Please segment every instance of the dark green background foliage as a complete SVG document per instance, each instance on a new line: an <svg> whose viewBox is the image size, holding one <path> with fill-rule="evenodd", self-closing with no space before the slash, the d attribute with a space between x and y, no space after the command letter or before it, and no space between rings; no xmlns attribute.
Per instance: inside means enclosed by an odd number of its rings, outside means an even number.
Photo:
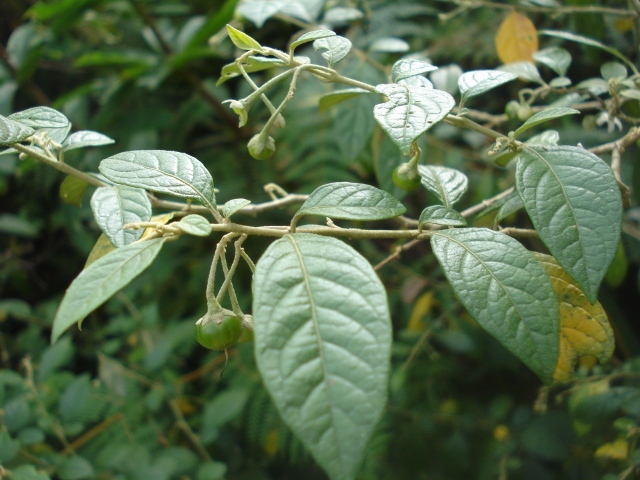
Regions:
<svg viewBox="0 0 640 480"><path fill-rule="evenodd" d="M65 290L81 269L100 232L92 219L87 192L78 206L64 203L58 195L63 175L36 162L9 155L0 158L0 478L25 479L322 479L326 477L280 419L256 371L252 343L233 348L223 378L224 354L206 351L195 342L193 323L205 313L204 286L216 239L187 237L166 245L156 262L127 288L51 346L49 340L52 318ZM269 117L256 103L248 125L238 130L236 115L221 101L247 95L247 85L233 80L216 87L221 68L235 58L234 46L220 33L230 21L265 45L282 49L300 28L289 18L272 18L260 29L233 16L237 1L105 0L4 1L0 3L0 115L47 104L65 113L77 129L97 130L117 140L114 145L70 152L65 159L79 169L96 172L98 161L121 151L163 149L188 153L204 163L216 181L218 204L240 196L258 203L269 199L262 186L273 181L290 192L308 193L326 182L348 181L375 184L401 198L406 195L391 184L391 171L403 161L396 146L382 135L371 114L374 103L367 95L319 113L316 100L328 87L314 80L303 81L286 112L287 128L276 137L277 154L261 163L249 157L245 145ZM359 479L564 479L639 478L640 448L619 460L593 454L601 445L627 438L633 450L640 433L640 329L637 312L640 253L640 166L635 145L624 152L623 180L633 188L622 243L627 256L617 258L599 295L616 333L617 351L608 366L578 367L578 381L541 390L539 380L472 320L455 297L425 241L379 271L390 299L394 336L389 403L368 448ZM456 12L452 1L349 1L326 2L330 6L361 7L366 18L337 28L365 53L381 37L402 37L414 52L426 51L435 65L459 64L464 71L499 66L492 37L508 10L485 7L464 11L442 22L437 15ZM460 206L465 209L501 191L513 182L513 170L497 168L483 153L490 145L443 125L423 137L426 162L463 169L471 185ZM596 38L637 61L639 18L586 13L551 15L525 10L537 27L571 31ZM385 71L401 54L369 52L371 58L353 54L338 67L343 74L374 84L385 82ZM565 144L599 145L620 136L587 120L564 119L556 124ZM575 59L567 75L575 82L599 75L600 64L613 59L603 51L565 42ZM468 103L468 107L499 115L524 84L514 82ZM398 246L390 241L349 242L375 266ZM243 264L234 284L245 312L250 308L251 273ZM403 199L412 219L434 201L422 190ZM417 318L426 327L407 329L416 301L429 290L433 304ZM242 217L247 224L275 225L288 223L294 209L258 219ZM252 236L244 245L254 261L264 252L269 242ZM593 1L595 5L625 9L627 1ZM504 222L529 222L522 210ZM565 0L564 6L585 6L582 0ZM491 226L493 218L484 218L475 226ZM637 100L627 114L639 117ZM557 2L534 0L529 5L545 5ZM560 42L540 37L546 47ZM504 133L520 124L505 124ZM544 248L531 239L529 248Z"/></svg>

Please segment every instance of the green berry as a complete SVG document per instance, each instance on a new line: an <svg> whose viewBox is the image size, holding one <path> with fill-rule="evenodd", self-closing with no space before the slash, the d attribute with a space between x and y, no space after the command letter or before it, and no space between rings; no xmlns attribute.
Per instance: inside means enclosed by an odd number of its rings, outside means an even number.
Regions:
<svg viewBox="0 0 640 480"><path fill-rule="evenodd" d="M236 344L242 333L242 320L237 316L228 314L221 311L214 314L207 314L196 322L195 329L196 338L199 343L206 348L214 350L224 350Z"/></svg>
<svg viewBox="0 0 640 480"><path fill-rule="evenodd" d="M405 172L406 168L403 168L405 164L399 166L393 171L392 175L392 179L394 184L401 189L405 191L411 191L416 189L420 184L420 177L415 171L407 173Z"/></svg>

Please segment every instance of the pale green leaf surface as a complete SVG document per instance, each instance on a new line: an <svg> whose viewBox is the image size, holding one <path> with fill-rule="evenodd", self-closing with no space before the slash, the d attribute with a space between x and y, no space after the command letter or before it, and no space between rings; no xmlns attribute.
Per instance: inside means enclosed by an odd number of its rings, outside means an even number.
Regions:
<svg viewBox="0 0 640 480"><path fill-rule="evenodd" d="M228 24L226 27L229 37L236 47L243 50L253 50L263 53L263 47L254 39L245 33L235 28Z"/></svg>
<svg viewBox="0 0 640 480"><path fill-rule="evenodd" d="M251 21L259 28L263 26L267 19L278 13L286 4L288 0L242 0L238 5L236 9L237 13L243 17Z"/></svg>
<svg viewBox="0 0 640 480"><path fill-rule="evenodd" d="M549 47L535 52L532 56L535 61L545 65L551 69L561 77L565 75L571 63L572 59L571 55L566 49L559 47Z"/></svg>
<svg viewBox="0 0 640 480"><path fill-rule="evenodd" d="M18 122L11 120L6 117L0 115L0 145L4 146L20 142L24 140L36 132L30 127ZM6 151L2 153L11 153Z"/></svg>
<svg viewBox="0 0 640 480"><path fill-rule="evenodd" d="M178 222L174 224L184 232L191 235L203 237L210 235L211 231L211 223L203 216L195 214L191 214L184 217Z"/></svg>
<svg viewBox="0 0 640 480"><path fill-rule="evenodd" d="M439 68L421 60L411 59L403 59L394 63L391 73L392 82L396 83L400 80L414 76L430 72L438 69Z"/></svg>
<svg viewBox="0 0 640 480"><path fill-rule="evenodd" d="M524 61L522 62L514 62L503 65L497 68L499 70L512 73L517 75L520 79L537 83L544 85L544 82L536 66L530 62Z"/></svg>
<svg viewBox="0 0 640 480"><path fill-rule="evenodd" d="M600 66L600 71L603 79L607 80L614 79L619 82L626 78L628 73L626 67L622 64L618 62L607 62Z"/></svg>
<svg viewBox="0 0 640 480"><path fill-rule="evenodd" d="M253 304L256 360L263 379L283 419L307 447L332 480L352 480L358 471L363 452L385 406L390 363L391 327L385 289L370 264L350 246L334 238L297 233L278 240L269 247L256 266Z"/></svg>
<svg viewBox="0 0 640 480"><path fill-rule="evenodd" d="M553 146L557 146L559 141L559 133L554 130L546 130L528 139L524 143L527 145L538 145Z"/></svg>
<svg viewBox="0 0 640 480"><path fill-rule="evenodd" d="M296 218L306 215L321 215L339 219L360 220L379 220L402 215L407 209L392 195L387 192L366 184L343 182L336 182L323 185L312 192L296 214Z"/></svg>
<svg viewBox="0 0 640 480"><path fill-rule="evenodd" d="M496 225L501 221L507 217L515 213L524 207L522 200L517 193L513 196L509 197L505 203L501 206L495 218L495 223Z"/></svg>
<svg viewBox="0 0 640 480"><path fill-rule="evenodd" d="M467 224L466 219L458 212L450 208L445 207L441 205L434 205L424 209L421 213L419 219L419 228L423 228L427 224L433 224L447 226L466 226Z"/></svg>
<svg viewBox="0 0 640 480"><path fill-rule="evenodd" d="M565 31L541 30L537 34L550 36L567 40L598 48L607 52L617 57L629 66L636 75L638 72L634 64L624 55L616 49L608 46L594 39Z"/></svg>
<svg viewBox="0 0 640 480"><path fill-rule="evenodd" d="M467 99L481 94L517 78L515 73L497 70L474 70L462 74L458 80L458 87L462 97L461 104Z"/></svg>
<svg viewBox="0 0 640 480"><path fill-rule="evenodd" d="M595 302L599 286L616 252L620 236L622 217L622 206L620 193L613 173L608 165L595 155L580 147L560 146L556 147L527 147L522 153L517 163L516 174L516 186L533 224L552 254L564 269L576 280L591 302Z"/></svg>
<svg viewBox="0 0 640 480"><path fill-rule="evenodd" d="M98 132L85 130L72 133L62 144L62 151L66 152L72 150L89 146L101 146L115 143L115 141L109 137Z"/></svg>
<svg viewBox="0 0 640 480"><path fill-rule="evenodd" d="M397 82L399 85L403 85L417 87L432 89L435 88L433 84L429 79L422 75L413 76L401 79Z"/></svg>
<svg viewBox="0 0 640 480"><path fill-rule="evenodd" d="M572 83L571 79L567 77L555 77L557 78L553 78L549 83L549 87L550 86L554 88L561 88L570 86Z"/></svg>
<svg viewBox="0 0 640 480"><path fill-rule="evenodd" d="M569 115L580 114L580 111L572 108L553 108L539 111L533 115L515 131L515 137L530 129L542 123L564 116Z"/></svg>
<svg viewBox="0 0 640 480"><path fill-rule="evenodd" d="M251 203L251 201L243 198L239 198L237 199L233 199L226 202L223 207L223 216L228 219L235 213Z"/></svg>
<svg viewBox="0 0 640 480"><path fill-rule="evenodd" d="M629 89L625 90L621 90L620 95L624 97L633 99L640 100L640 90L632 89Z"/></svg>
<svg viewBox="0 0 640 480"><path fill-rule="evenodd" d="M520 359L546 383L551 383L558 355L559 341L559 320L558 305L547 273L529 252L515 239L488 229L469 228L438 231L431 238L432 248L454 290L471 315L504 346Z"/></svg>
<svg viewBox="0 0 640 480"><path fill-rule="evenodd" d="M56 341L65 330L75 323L79 322L95 309L128 284L151 264L159 252L165 240L163 237L144 242L131 244L112 251L92 263L78 275L67 290L53 321L52 342Z"/></svg>
<svg viewBox="0 0 640 480"><path fill-rule="evenodd" d="M327 61L330 67L334 65L347 56L351 49L352 44L346 37L336 36L318 39L313 42L313 47L315 51L323 50L327 50L321 53L322 57Z"/></svg>
<svg viewBox="0 0 640 480"><path fill-rule="evenodd" d="M458 91L458 80L463 72L459 66L455 64L445 66L441 66L438 70L433 72L430 76L432 82L437 89L446 91L452 95L456 94Z"/></svg>
<svg viewBox="0 0 640 480"><path fill-rule="evenodd" d="M455 104L453 97L444 91L396 84L381 84L376 87L376 91L384 95L388 98L387 102L379 104L374 107L374 117L391 138L398 146L404 155L409 155L412 142L426 131L439 122L451 111Z"/></svg>
<svg viewBox="0 0 640 480"><path fill-rule="evenodd" d="M418 165L418 172L421 178L421 182L424 187L435 195L443 203L445 207L450 207L459 201L466 191L468 187L468 179L465 174L455 169L440 166L430 165Z"/></svg>
<svg viewBox="0 0 640 480"><path fill-rule="evenodd" d="M159 150L139 150L120 153L103 160L100 164L99 170L108 180L121 184L185 198L195 199L211 209L215 208L215 198L213 182L211 175L201 162L192 156L178 152Z"/></svg>
<svg viewBox="0 0 640 480"><path fill-rule="evenodd" d="M145 222L151 220L152 210L151 203L145 191L139 188L118 185L97 188L91 198L91 207L97 224L113 245L117 247L123 247L139 239L143 233L143 229L124 229L124 225L130 223Z"/></svg>
<svg viewBox="0 0 640 480"><path fill-rule="evenodd" d="M319 101L319 107L320 111L326 111L331 107L338 104L350 99L358 96L372 93L368 91L360 88L350 88L335 91L327 94L321 97Z"/></svg>
<svg viewBox="0 0 640 480"><path fill-rule="evenodd" d="M384 38L379 38L373 41L369 47L369 51L374 52L401 53L408 52L410 49L410 45L404 40L400 38L394 37L382 37Z"/></svg>
<svg viewBox="0 0 640 480"><path fill-rule="evenodd" d="M19 112L13 114L8 117L12 120L16 121L35 129L46 128L62 128L67 127L70 123L65 115L49 107L39 106L40 107L35 107Z"/></svg>
<svg viewBox="0 0 640 480"><path fill-rule="evenodd" d="M343 26L360 19L364 16L363 12L357 8L341 7L333 7L326 11L323 18L323 24L328 24L332 26Z"/></svg>
<svg viewBox="0 0 640 480"><path fill-rule="evenodd" d="M302 35L291 44L289 52L291 56L296 48L301 45L318 39L336 36L336 33L330 30L322 29L318 30L314 30L306 33Z"/></svg>

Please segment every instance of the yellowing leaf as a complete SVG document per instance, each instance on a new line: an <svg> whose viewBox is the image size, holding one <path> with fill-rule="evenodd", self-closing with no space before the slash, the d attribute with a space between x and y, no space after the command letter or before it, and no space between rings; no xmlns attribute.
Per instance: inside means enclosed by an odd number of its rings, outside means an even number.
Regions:
<svg viewBox="0 0 640 480"><path fill-rule="evenodd" d="M81 206L81 199L88 185L88 183L83 180L73 176L69 175L62 182L59 189L59 194L64 203L70 204L79 207Z"/></svg>
<svg viewBox="0 0 640 480"><path fill-rule="evenodd" d="M423 317L430 311L434 303L433 298L434 294L433 291L428 291L419 297L413 307L407 327L408 331L418 333L423 332L426 328L426 324Z"/></svg>
<svg viewBox="0 0 640 480"><path fill-rule="evenodd" d="M172 213L162 214L154 216L150 219L150 222L154 222L161 225L165 225L171 220L172 220L176 213ZM144 232L139 241L143 241L157 229L151 227L150 228L146 228Z"/></svg>
<svg viewBox="0 0 640 480"><path fill-rule="evenodd" d="M108 238L105 234L101 234L91 251L89 255L85 264L84 268L87 268L89 265L113 250L115 250L116 247L112 245Z"/></svg>
<svg viewBox="0 0 640 480"><path fill-rule="evenodd" d="M622 439L618 439L613 442L603 444L596 450L595 455L597 457L612 459L617 460L626 460L628 453L628 444L626 440Z"/></svg>
<svg viewBox="0 0 640 480"><path fill-rule="evenodd" d="M533 61L532 56L538 49L538 38L537 31L533 23L525 16L519 13L514 10L506 17L500 26L495 37L495 43L498 56L503 63L508 63L524 61Z"/></svg>
<svg viewBox="0 0 640 480"><path fill-rule="evenodd" d="M268 432L265 438L263 447L268 456L272 458L275 457L279 450L279 433L277 428L274 428Z"/></svg>
<svg viewBox="0 0 640 480"><path fill-rule="evenodd" d="M608 321L606 313L599 302L592 305L571 277L564 271L553 257L538 253L534 253L549 275L558 300L560 312L560 345L559 354L553 378L557 381L570 379L578 357L585 355L591 355L595 357L601 362L606 362L611 357L615 346L613 332Z"/></svg>

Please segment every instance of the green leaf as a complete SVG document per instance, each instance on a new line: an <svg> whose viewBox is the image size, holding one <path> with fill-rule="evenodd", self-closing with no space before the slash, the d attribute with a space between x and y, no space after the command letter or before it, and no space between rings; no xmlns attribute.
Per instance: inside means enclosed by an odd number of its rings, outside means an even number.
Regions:
<svg viewBox="0 0 640 480"><path fill-rule="evenodd" d="M437 70L439 68L425 61L416 59L401 59L394 63L391 72L391 78L393 83L396 83L400 80L418 75L422 75L429 72Z"/></svg>
<svg viewBox="0 0 640 480"><path fill-rule="evenodd" d="M535 228L543 241L560 264L578 283L592 303L596 300L598 288L615 254L620 236L622 217L622 206L620 193L613 173L608 165L595 155L582 148L569 146L549 147L534 147L525 147L517 163L516 174L516 186Z"/></svg>
<svg viewBox="0 0 640 480"><path fill-rule="evenodd" d="M321 97L319 101L319 107L320 111L326 111L331 107L352 98L363 95L372 93L368 91L360 88L350 88L335 91L327 94Z"/></svg>
<svg viewBox="0 0 640 480"><path fill-rule="evenodd" d="M211 224L205 217L196 214L192 214L184 217L178 222L174 224L177 227L184 232L191 235L203 237L210 235L211 231Z"/></svg>
<svg viewBox="0 0 640 480"><path fill-rule="evenodd" d="M139 239L143 235L144 229L124 229L124 225L131 223L145 222L151 220L152 210L151 203L145 191L139 188L118 185L97 188L91 198L91 207L97 224L115 247L123 247Z"/></svg>
<svg viewBox="0 0 640 480"><path fill-rule="evenodd" d="M571 63L572 58L569 52L563 48L557 47L550 47L534 53L532 56L535 61L544 64L555 72L561 77L565 76L568 69Z"/></svg>
<svg viewBox="0 0 640 480"><path fill-rule="evenodd" d="M417 87L432 89L435 88L433 84L429 79L422 75L413 76L401 79L397 82L399 85L403 85Z"/></svg>
<svg viewBox="0 0 640 480"><path fill-rule="evenodd" d="M476 228L437 231L431 238L432 248L454 290L471 315L490 333L509 350L520 359L546 383L551 383L558 355L559 341L559 309L549 277L538 261L516 240L492 230Z"/></svg>
<svg viewBox="0 0 640 480"><path fill-rule="evenodd" d="M418 172L421 178L421 182L424 187L431 192L448 208L459 201L466 191L468 187L468 178L461 172L455 169L440 166L426 165L418 165Z"/></svg>
<svg viewBox="0 0 640 480"><path fill-rule="evenodd" d="M421 213L419 219L419 228L422 229L427 224L432 224L448 226L466 226L468 221L458 212L452 209L439 205L435 205L425 208Z"/></svg>
<svg viewBox="0 0 640 480"><path fill-rule="evenodd" d="M95 478L95 472L90 462L86 458L79 456L74 456L63 461L60 465L57 472L61 480L83 480Z"/></svg>
<svg viewBox="0 0 640 480"><path fill-rule="evenodd" d="M337 182L323 185L312 192L294 217L300 217L306 215L321 215L339 219L358 220L379 220L402 215L407 209L393 196L389 193L369 185L349 182Z"/></svg>
<svg viewBox="0 0 640 480"><path fill-rule="evenodd" d="M83 195L89 185L86 181L71 175L67 175L60 186L59 191L60 198L66 203L80 207Z"/></svg>
<svg viewBox="0 0 640 480"><path fill-rule="evenodd" d="M286 65L281 59L273 58L254 56L250 56L241 63L246 73L252 73L276 67ZM241 75L241 72L236 62L234 62L224 66L221 71L221 76L216 84L217 86L222 84L228 80Z"/></svg>
<svg viewBox="0 0 640 480"><path fill-rule="evenodd" d="M559 141L559 133L554 130L546 130L528 139L524 143L527 145L538 145L553 146L557 146Z"/></svg>
<svg viewBox="0 0 640 480"><path fill-rule="evenodd" d="M301 35L298 39L291 43L289 51L290 56L293 56L295 48L303 44L319 39L336 36L336 33L330 30L322 29L314 30Z"/></svg>
<svg viewBox="0 0 640 480"><path fill-rule="evenodd" d="M381 84L376 87L376 91L388 97L388 102L379 104L374 107L374 117L391 138L398 146L404 155L409 155L412 142L445 117L451 111L455 104L453 97L444 91L396 84Z"/></svg>
<svg viewBox="0 0 640 480"><path fill-rule="evenodd" d="M223 216L228 219L235 213L251 203L251 201L243 198L237 198L239 199L234 199L227 201L223 207Z"/></svg>
<svg viewBox="0 0 640 480"><path fill-rule="evenodd" d="M463 73L458 80L458 87L462 96L460 104L463 105L467 99L481 94L517 78L515 73L497 70L476 70Z"/></svg>
<svg viewBox="0 0 640 480"><path fill-rule="evenodd" d="M619 82L623 80L627 77L627 70L625 66L617 62L608 62L601 65L600 70L602 76L604 80L614 79Z"/></svg>
<svg viewBox="0 0 640 480"><path fill-rule="evenodd" d="M67 290L53 321L52 343L56 341L65 330L75 323L79 322L95 309L128 284L151 264L159 252L166 238L156 238L144 242L131 244L112 251L92 263L78 275Z"/></svg>
<svg viewBox="0 0 640 480"><path fill-rule="evenodd" d="M561 88L570 86L572 83L571 79L567 77L555 77L557 78L553 78L549 83L549 87L550 86L554 88Z"/></svg>
<svg viewBox="0 0 640 480"><path fill-rule="evenodd" d="M115 141L109 137L98 132L83 130L74 133L68 137L66 139L62 144L62 151L64 152L89 146L101 146L115 143Z"/></svg>
<svg viewBox="0 0 640 480"><path fill-rule="evenodd" d="M524 61L525 62L514 62L503 65L498 68L498 70L509 72L515 74L522 80L533 82L543 85L545 84L544 80L542 79L538 70L533 63Z"/></svg>
<svg viewBox="0 0 640 480"><path fill-rule="evenodd" d="M617 57L629 66L636 75L638 71L633 63L624 55L616 49L608 46L594 39L585 36L579 35L564 31L545 30L538 31L538 35L545 35L563 39L583 44L584 45L595 47L605 51Z"/></svg>
<svg viewBox="0 0 640 480"><path fill-rule="evenodd" d="M262 377L283 419L307 447L332 480L352 480L357 473L364 450L385 406L390 363L391 326L385 289L370 264L350 246L334 238L297 233L278 240L269 247L256 266L253 303L256 359Z"/></svg>
<svg viewBox="0 0 640 480"><path fill-rule="evenodd" d="M373 41L369 47L370 52L402 53L410 51L410 45L404 40L400 38L396 37L383 37L377 39Z"/></svg>
<svg viewBox="0 0 640 480"><path fill-rule="evenodd" d="M516 137L533 127L556 118L568 115L580 114L580 111L572 108L553 108L539 111L533 115L522 125L514 132Z"/></svg>
<svg viewBox="0 0 640 480"><path fill-rule="evenodd" d="M20 142L24 140L35 133L33 129L21 123L11 120L6 117L0 115L0 146L5 146Z"/></svg>
<svg viewBox="0 0 640 480"><path fill-rule="evenodd" d="M91 264L108 253L112 251L116 248L109 240L107 236L103 232L94 245L85 263L84 267L85 269Z"/></svg>
<svg viewBox="0 0 640 480"><path fill-rule="evenodd" d="M328 62L329 67L331 67L347 56L351 49L352 44L347 38L340 36L331 36L333 37L322 38L314 41L313 46L314 50L328 50L321 53L322 57Z"/></svg>
<svg viewBox="0 0 640 480"><path fill-rule="evenodd" d="M226 25L227 32L231 40L237 48L244 50L254 50L261 53L264 53L263 47L254 39L245 33L235 28L230 25Z"/></svg>
<svg viewBox="0 0 640 480"><path fill-rule="evenodd" d="M32 465L21 465L11 469L11 473L10 480L51 480L51 477L47 474L39 471Z"/></svg>
<svg viewBox="0 0 640 480"><path fill-rule="evenodd" d="M259 28L261 28L267 20L277 13L286 6L288 0L242 0L237 7L237 13L243 17L251 21Z"/></svg>
<svg viewBox="0 0 640 480"><path fill-rule="evenodd" d="M46 128L66 128L70 123L65 115L49 107L39 106L15 113L7 117L12 120L35 129Z"/></svg>
<svg viewBox="0 0 640 480"><path fill-rule="evenodd" d="M121 184L184 198L191 198L199 201L210 209L215 209L215 198L213 181L209 172L200 161L193 157L184 153L160 150L140 150L120 153L103 160L99 167L100 172L110 181Z"/></svg>

